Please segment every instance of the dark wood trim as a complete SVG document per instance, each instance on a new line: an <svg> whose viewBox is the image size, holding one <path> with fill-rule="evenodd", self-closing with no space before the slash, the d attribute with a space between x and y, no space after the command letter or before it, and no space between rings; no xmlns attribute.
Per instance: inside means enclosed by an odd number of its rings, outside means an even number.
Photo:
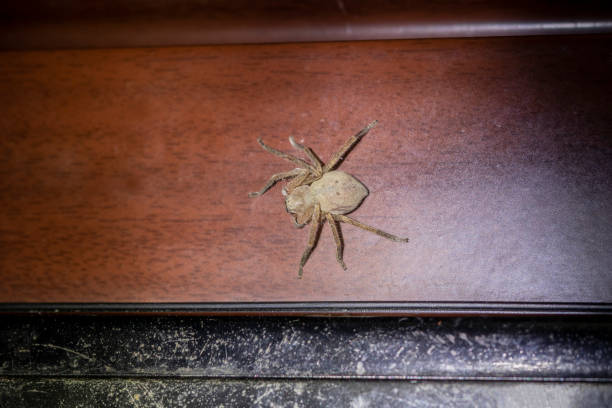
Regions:
<svg viewBox="0 0 612 408"><path fill-rule="evenodd" d="M114 0L105 2L51 2L40 0L27 2L7 1L0 8L0 49L34 49L159 46L217 44L408 39L413 38L439 38L612 33L612 14L609 3L600 1L568 2L489 1L485 2L455 1L358 1L345 0L337 2L314 0L295 2L268 0L255 2L239 1L208 1L204 3L192 0L167 2Z"/></svg>
<svg viewBox="0 0 612 408"><path fill-rule="evenodd" d="M452 302L239 302L233 303L224 303L30 303L8 303L0 304L0 314L122 314L187 315L259 315L282 316L298 315L323 316L543 316L612 315L612 304L576 303L536 303Z"/></svg>

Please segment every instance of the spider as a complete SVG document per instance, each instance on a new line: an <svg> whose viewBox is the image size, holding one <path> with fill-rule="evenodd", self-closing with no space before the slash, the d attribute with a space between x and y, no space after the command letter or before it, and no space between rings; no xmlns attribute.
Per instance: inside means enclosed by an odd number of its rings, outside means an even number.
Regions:
<svg viewBox="0 0 612 408"><path fill-rule="evenodd" d="M345 215L355 210L362 202L368 194L367 188L353 176L338 170L334 170L358 141L363 137L376 125L378 121L374 121L349 139L331 158L325 165L311 149L298 143L290 136L289 141L293 148L304 153L310 159L310 163L302 159L275 149L264 144L261 138L257 140L263 149L277 156L292 162L299 167L290 171L274 174L260 191L249 193L250 198L262 195L280 180L289 179L288 183L283 188L282 192L285 197L286 210L293 216L295 225L300 229L308 223L312 223L307 246L300 261L297 277L302 278L303 268L316 244L320 229L325 219L329 223L336 245L336 258L343 269L348 270L343 260L343 247L340 231L339 223L344 222L374 233L396 242L408 242L408 238L401 238L362 223Z"/></svg>

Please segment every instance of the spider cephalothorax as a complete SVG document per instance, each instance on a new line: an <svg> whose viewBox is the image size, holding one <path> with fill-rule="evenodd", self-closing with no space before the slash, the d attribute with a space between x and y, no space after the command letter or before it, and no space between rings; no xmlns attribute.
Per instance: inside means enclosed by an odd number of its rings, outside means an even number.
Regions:
<svg viewBox="0 0 612 408"><path fill-rule="evenodd" d="M342 257L342 243L339 230L339 222L348 223L397 242L408 242L408 238L401 238L364 224L345 215L353 211L358 207L368 194L367 188L351 175L334 169L350 150L378 122L374 121L349 139L333 157L324 165L311 149L295 142L292 137L288 139L294 148L305 153L312 163L272 148L264 144L262 140L258 138L258 143L268 152L292 162L299 166L293 170L273 175L266 184L259 192L249 193L251 197L262 195L279 180L290 179L283 191L287 211L293 215L296 226L301 227L312 221L308 245L302 256L299 267L298 276L302 276L303 268L315 245L320 227L326 219L330 225L337 247L336 257L342 268L347 269Z"/></svg>

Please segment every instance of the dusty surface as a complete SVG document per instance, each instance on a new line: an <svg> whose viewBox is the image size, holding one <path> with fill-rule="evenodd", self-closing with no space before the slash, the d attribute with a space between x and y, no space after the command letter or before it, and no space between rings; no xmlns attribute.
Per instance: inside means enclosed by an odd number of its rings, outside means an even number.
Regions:
<svg viewBox="0 0 612 408"><path fill-rule="evenodd" d="M122 316L3 316L0 320L0 407L190 407L194 406L319 407L430 407L449 406L565 408L610 406L612 397L612 324L606 318L455 318L451 319L417 318L195 318L173 317Z"/></svg>
<svg viewBox="0 0 612 408"><path fill-rule="evenodd" d="M328 380L314 382L296 381L285 382L268 380L253 382L206 380L94 379L90 380L68 379L43 380L27 379L0 379L0 402L1 406L33 408L55 406L90 407L233 407L240 406L286 408L340 406L354 408L381 407L406 407L473 406L488 408L521 408L525 407L544 408L602 407L612 405L612 387L606 384L512 383L438 382L417 382L389 381L347 382Z"/></svg>
<svg viewBox="0 0 612 408"><path fill-rule="evenodd" d="M371 377L425 379L439 378L502 379L608 379L612 377L612 328L602 320L566 317L562 320L526 319L522 320L475 318L456 319L376 318L185 318L75 317L4 317L0 337L0 375L36 375L170 376L245 378L321 379L330 377L364 379Z"/></svg>

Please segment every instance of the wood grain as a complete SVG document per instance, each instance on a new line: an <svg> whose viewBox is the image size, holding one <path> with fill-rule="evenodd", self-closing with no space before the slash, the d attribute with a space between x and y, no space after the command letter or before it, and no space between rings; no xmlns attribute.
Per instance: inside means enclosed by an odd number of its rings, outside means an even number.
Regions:
<svg viewBox="0 0 612 408"><path fill-rule="evenodd" d="M447 301L612 302L612 141L610 108L612 55L611 37L560 37L238 46L17 52L0 53L0 302L200 302L267 301ZM259 137L272 146L290 151L287 136L292 135L326 160L348 137L375 118L381 122L350 154L341 168L360 179L371 192L353 217L390 232L411 238L410 244L395 243L350 226L343 226L347 272L336 263L334 240L327 224L300 282L296 269L309 232L295 229L286 213L279 186L255 200L246 194L260 188L270 175L292 167L261 149L255 141Z"/></svg>

